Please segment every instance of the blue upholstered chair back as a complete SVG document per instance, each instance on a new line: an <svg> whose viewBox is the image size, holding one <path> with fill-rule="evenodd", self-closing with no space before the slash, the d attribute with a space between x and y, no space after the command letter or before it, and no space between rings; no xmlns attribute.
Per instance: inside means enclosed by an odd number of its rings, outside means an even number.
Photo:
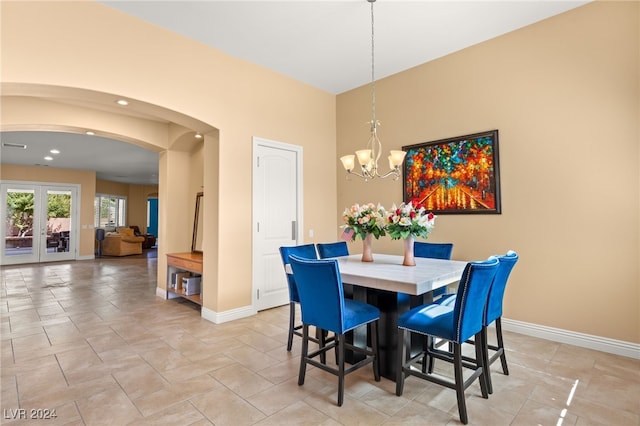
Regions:
<svg viewBox="0 0 640 426"><path fill-rule="evenodd" d="M299 293L303 323L336 333L341 335L346 331L344 325L344 294L337 260L333 259L321 260L308 260L292 255L290 259L291 267L294 273Z"/></svg>
<svg viewBox="0 0 640 426"><path fill-rule="evenodd" d="M455 333L455 342L462 343L481 331L483 324L486 302L491 285L499 266L499 260L493 256L485 261L469 262L466 266L461 278L458 288L456 300L453 312L453 317Z"/></svg>
<svg viewBox="0 0 640 426"><path fill-rule="evenodd" d="M432 243L415 241L414 246L414 257L428 258L443 259L450 260L452 255L453 245L452 243Z"/></svg>
<svg viewBox="0 0 640 426"><path fill-rule="evenodd" d="M505 292L506 286L509 276L519 257L515 252L509 251L506 255L496 256L499 260L500 264L489 293L486 312L484 321L484 325L487 326L502 316L503 297Z"/></svg>
<svg viewBox="0 0 640 426"><path fill-rule="evenodd" d="M302 258L317 259L317 255L315 247L313 244L305 244L307 245L291 246L283 246L279 248L283 264L286 267L289 263L289 256L293 254ZM286 273L289 290L290 301L295 302L300 302L298 291L293 274Z"/></svg>
<svg viewBox="0 0 640 426"><path fill-rule="evenodd" d="M330 258L332 257L349 256L348 244L344 241L332 243L320 243L316 244L317 249L320 259Z"/></svg>

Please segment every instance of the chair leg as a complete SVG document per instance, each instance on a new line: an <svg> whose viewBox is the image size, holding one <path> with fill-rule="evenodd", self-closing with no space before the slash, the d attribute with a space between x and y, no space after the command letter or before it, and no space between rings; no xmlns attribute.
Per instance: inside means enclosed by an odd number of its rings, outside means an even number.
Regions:
<svg viewBox="0 0 640 426"><path fill-rule="evenodd" d="M397 345L398 351L396 375L396 395L400 397L403 393L403 389L405 376L404 371L404 366L406 358L407 346L405 343L405 335L406 333L404 329L400 328L398 330L398 336Z"/></svg>
<svg viewBox="0 0 640 426"><path fill-rule="evenodd" d="M373 364L374 376L375 381L378 382L380 381L379 364L378 338L378 328L377 321L371 322L371 338L372 350L374 358Z"/></svg>
<svg viewBox="0 0 640 426"><path fill-rule="evenodd" d="M489 370L486 327L483 327L480 332L476 334L474 338L475 358L476 369L481 369L481 373L478 378L480 382L481 392L484 399L488 398L488 394L492 393L492 389Z"/></svg>
<svg viewBox="0 0 640 426"><path fill-rule="evenodd" d="M318 339L319 343L319 347L320 349L325 347L326 343L327 331L320 329L316 329L316 335ZM326 355L323 351L320 355L320 361L324 364L326 364Z"/></svg>
<svg viewBox="0 0 640 426"><path fill-rule="evenodd" d="M292 346L294 331L295 323L294 325L295 319L295 304L294 302L290 302L290 307L289 328L288 334L287 351L291 352Z"/></svg>
<svg viewBox="0 0 640 426"><path fill-rule="evenodd" d="M429 355L429 351L433 351L435 349L434 346L434 337L432 336L428 336L429 340L429 345L428 350L425 354L425 358L428 358L428 364L427 362L428 367L427 370L429 374L433 373L435 357ZM453 348L451 342L448 343L449 347L449 353L453 352Z"/></svg>
<svg viewBox="0 0 640 426"><path fill-rule="evenodd" d="M426 373L427 371L427 361L429 358L428 353L428 349L432 347L433 336L424 336L423 349L424 355L421 362L421 369L422 373Z"/></svg>
<svg viewBox="0 0 640 426"><path fill-rule="evenodd" d="M309 326L303 323L303 329L302 346L299 375L298 382L299 387L304 384L306 371L306 362L308 354L309 330Z"/></svg>
<svg viewBox="0 0 640 426"><path fill-rule="evenodd" d="M344 335L336 335L336 339L338 339L338 348L339 346L338 355L338 400L337 405L342 407L344 399L344 382L345 376L344 355Z"/></svg>
<svg viewBox="0 0 640 426"><path fill-rule="evenodd" d="M454 366L455 388L456 391L458 408L460 420L463 424L468 424L468 420L466 408L464 382L462 360L462 345L458 343L454 343L453 353L454 357Z"/></svg>
<svg viewBox="0 0 640 426"><path fill-rule="evenodd" d="M509 375L509 374L503 340L501 324L501 318L497 318L495 322L496 331L497 335L497 344L498 348L502 350L502 352L500 356L503 372L505 375Z"/></svg>

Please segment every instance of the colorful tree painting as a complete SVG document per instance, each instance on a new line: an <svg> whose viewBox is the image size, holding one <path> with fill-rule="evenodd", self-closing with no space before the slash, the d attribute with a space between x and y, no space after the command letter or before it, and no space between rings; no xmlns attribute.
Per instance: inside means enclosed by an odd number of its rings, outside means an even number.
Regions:
<svg viewBox="0 0 640 426"><path fill-rule="evenodd" d="M500 213L499 171L498 164L498 130L491 131L402 147L407 153L404 166L404 202L418 202L428 209L437 213Z"/></svg>

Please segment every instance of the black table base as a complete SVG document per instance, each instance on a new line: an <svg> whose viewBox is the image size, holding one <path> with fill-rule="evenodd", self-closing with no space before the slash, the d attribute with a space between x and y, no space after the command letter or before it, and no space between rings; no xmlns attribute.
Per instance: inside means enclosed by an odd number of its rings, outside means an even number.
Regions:
<svg viewBox="0 0 640 426"><path fill-rule="evenodd" d="M366 302L380 309L379 332L378 340L379 344L379 364L381 376L396 381L396 365L398 361L398 334L397 325L399 315L413 308L432 301L432 292L418 296L367 288L345 284L345 297ZM348 334L347 339L352 343L358 346L370 345L370 338L367 343L367 330L363 327ZM413 334L411 341L411 355L416 354L422 349L424 342L424 337ZM348 363L355 363L362 358L351 353L344 356Z"/></svg>

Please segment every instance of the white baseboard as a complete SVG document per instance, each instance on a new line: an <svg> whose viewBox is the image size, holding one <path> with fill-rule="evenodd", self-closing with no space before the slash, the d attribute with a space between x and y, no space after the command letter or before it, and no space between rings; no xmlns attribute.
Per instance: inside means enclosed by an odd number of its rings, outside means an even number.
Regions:
<svg viewBox="0 0 640 426"><path fill-rule="evenodd" d="M503 330L545 339L609 353L628 357L636 359L640 359L640 344L618 340L576 332L514 320L503 318L501 319Z"/></svg>
<svg viewBox="0 0 640 426"><path fill-rule="evenodd" d="M257 311L251 306L247 306L226 311L218 313L203 306L201 312L201 317L216 324L218 324L235 320L252 316L257 314Z"/></svg>
<svg viewBox="0 0 640 426"><path fill-rule="evenodd" d="M252 306L248 306L218 313L203 306L201 308L201 317L213 323L218 324L256 315L257 311ZM156 286L156 296L166 300L167 299L177 298L181 296L171 294L167 298L167 293L165 289Z"/></svg>

